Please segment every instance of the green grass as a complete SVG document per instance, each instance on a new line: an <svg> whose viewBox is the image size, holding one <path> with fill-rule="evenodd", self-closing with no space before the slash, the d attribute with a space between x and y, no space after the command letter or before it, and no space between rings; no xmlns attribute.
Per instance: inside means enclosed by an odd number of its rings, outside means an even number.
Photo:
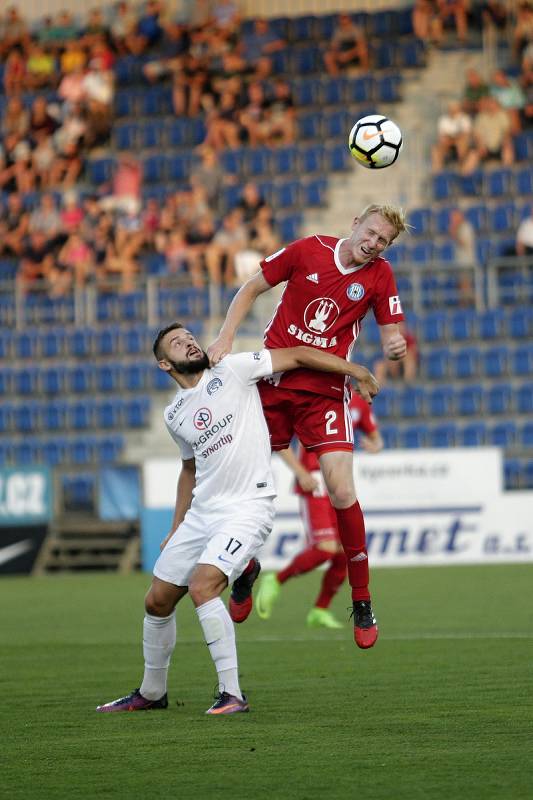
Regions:
<svg viewBox="0 0 533 800"><path fill-rule="evenodd" d="M0 581L0 685L2 705L0 797L38 800L60 798L198 798L329 800L348 797L375 800L513 800L533 798L533 602L533 565L375 570L372 586L382 634L374 650L363 652L354 646L349 625L342 631L309 630L302 624L319 582L317 573L288 583L269 623L253 618L238 628L241 681L252 705L252 713L228 718L205 717L217 680L188 597L180 604L178 615L178 642L171 667L168 711L139 714L97 715L94 707L138 687L142 670L141 640L144 590L149 576L88 575ZM341 617L346 611L348 592L345 588L332 608Z"/></svg>

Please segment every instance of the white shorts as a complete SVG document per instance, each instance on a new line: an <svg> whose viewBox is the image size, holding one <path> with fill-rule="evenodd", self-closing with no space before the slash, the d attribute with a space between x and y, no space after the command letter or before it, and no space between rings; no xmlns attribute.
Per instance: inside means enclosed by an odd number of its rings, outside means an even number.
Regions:
<svg viewBox="0 0 533 800"><path fill-rule="evenodd" d="M257 554L271 532L274 519L274 505L273 498L259 498L239 503L239 507L207 512L190 508L183 521L170 539L154 565L153 573L155 577L178 586L188 586L190 575L198 564L208 564L216 567L228 577L228 583L232 583L242 572L251 558Z"/></svg>

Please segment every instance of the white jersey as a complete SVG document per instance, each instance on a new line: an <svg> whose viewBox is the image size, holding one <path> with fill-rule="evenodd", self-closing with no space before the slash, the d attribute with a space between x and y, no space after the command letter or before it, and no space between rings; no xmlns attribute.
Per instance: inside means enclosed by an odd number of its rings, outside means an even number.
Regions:
<svg viewBox="0 0 533 800"><path fill-rule="evenodd" d="M211 509L254 498L275 496L269 435L256 383L262 378L272 374L272 360L269 351L251 352L225 356L214 368L206 369L195 388L179 389L173 401L164 411L164 418L169 432L180 448L182 460L195 459L196 485L193 494L193 507L202 504Z"/></svg>

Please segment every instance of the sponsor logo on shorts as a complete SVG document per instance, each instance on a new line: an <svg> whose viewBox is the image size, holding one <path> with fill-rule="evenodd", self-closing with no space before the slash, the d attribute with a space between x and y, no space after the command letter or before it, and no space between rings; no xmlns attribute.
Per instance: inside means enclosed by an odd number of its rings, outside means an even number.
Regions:
<svg viewBox="0 0 533 800"><path fill-rule="evenodd" d="M349 299L354 301L358 301L364 297L365 291L364 287L359 283L352 283L347 289L347 295Z"/></svg>

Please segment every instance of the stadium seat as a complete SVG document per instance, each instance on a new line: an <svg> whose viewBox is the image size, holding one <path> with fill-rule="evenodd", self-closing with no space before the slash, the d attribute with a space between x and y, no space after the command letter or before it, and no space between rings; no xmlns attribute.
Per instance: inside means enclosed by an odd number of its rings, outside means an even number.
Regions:
<svg viewBox="0 0 533 800"><path fill-rule="evenodd" d="M475 325L477 318L477 314L474 310L468 309L456 309L451 315L448 328L450 329L452 339L456 341L463 341L472 339L474 335Z"/></svg>
<svg viewBox="0 0 533 800"><path fill-rule="evenodd" d="M4 397L8 396L12 393L13 389L14 370L8 367L2 366L0 368L0 396Z"/></svg>
<svg viewBox="0 0 533 800"><path fill-rule="evenodd" d="M533 447L533 422L527 422L520 428L519 441L521 446L527 448Z"/></svg>
<svg viewBox="0 0 533 800"><path fill-rule="evenodd" d="M522 488L522 463L520 459L505 459L504 464L505 488L507 490L514 490Z"/></svg>
<svg viewBox="0 0 533 800"><path fill-rule="evenodd" d="M516 391L516 409L518 413L525 414L529 414L533 413L533 382L529 382L521 385Z"/></svg>
<svg viewBox="0 0 533 800"><path fill-rule="evenodd" d="M323 97L323 89L321 79L313 76L314 77L305 77L295 78L292 84L292 90L294 101L297 107L303 108L318 105Z"/></svg>
<svg viewBox="0 0 533 800"><path fill-rule="evenodd" d="M509 362L509 348L505 345L498 345L490 348L482 353L483 368L483 372L486 377L495 378L501 377L507 374Z"/></svg>
<svg viewBox="0 0 533 800"><path fill-rule="evenodd" d="M400 433L399 441L400 447L411 449L423 447L427 445L429 441L429 430L426 424L417 424L405 428Z"/></svg>
<svg viewBox="0 0 533 800"><path fill-rule="evenodd" d="M427 343L433 343L446 341L449 335L447 327L448 317L446 313L437 311L428 314L421 319L421 331L423 340Z"/></svg>
<svg viewBox="0 0 533 800"><path fill-rule="evenodd" d="M426 62L425 46L421 40L414 38L410 38L401 43L399 56L400 60L399 63L406 68L420 68L424 66Z"/></svg>
<svg viewBox="0 0 533 800"><path fill-rule="evenodd" d="M36 395L39 378L39 373L38 368L32 366L30 367L23 367L14 373L14 387L16 395L27 396L34 396Z"/></svg>
<svg viewBox="0 0 533 800"><path fill-rule="evenodd" d="M141 428L146 426L148 422L150 407L150 398L146 396L139 396L125 401L125 406L124 410L126 425L130 428Z"/></svg>
<svg viewBox="0 0 533 800"><path fill-rule="evenodd" d="M490 431L489 440L491 444L505 448L512 447L517 438L517 427L515 423L510 421L495 424Z"/></svg>
<svg viewBox="0 0 533 800"><path fill-rule="evenodd" d="M95 490L96 478L93 473L79 473L72 475L63 475L61 478L62 505L66 512L94 512L95 500Z"/></svg>
<svg viewBox="0 0 533 800"><path fill-rule="evenodd" d="M501 168L491 172L487 172L484 176L484 185L483 190L486 196L491 197L499 197L507 195L511 192L513 173L509 168Z"/></svg>
<svg viewBox="0 0 533 800"><path fill-rule="evenodd" d="M137 123L129 122L114 125L113 136L115 144L118 150L134 150L138 148L140 139L139 127Z"/></svg>
<svg viewBox="0 0 533 800"><path fill-rule="evenodd" d="M41 444L41 451L44 462L48 465L52 467L58 466L64 464L67 458L67 439L64 437L57 437L52 439L46 440Z"/></svg>
<svg viewBox="0 0 533 800"><path fill-rule="evenodd" d="M479 370L480 351L476 348L471 347L467 347L458 351L452 359L452 368L454 376L459 379L464 379L478 376Z"/></svg>
<svg viewBox="0 0 533 800"><path fill-rule="evenodd" d="M474 422L467 425L460 431L460 443L464 446L470 447L471 446L477 447L485 444L487 437L487 427L485 422L479 421L478 422Z"/></svg>
<svg viewBox="0 0 533 800"><path fill-rule="evenodd" d="M60 394L64 391L66 382L66 369L63 367L44 367L40 374L40 386L43 393L47 395L56 395Z"/></svg>
<svg viewBox="0 0 533 800"><path fill-rule="evenodd" d="M12 448L12 458L15 464L20 467L27 467L32 466L39 460L38 455L38 450L34 442L26 441L21 441L14 444Z"/></svg>
<svg viewBox="0 0 533 800"><path fill-rule="evenodd" d="M299 160L299 165L302 175L310 175L316 173L322 173L324 168L324 147L320 144L316 145L312 145L302 150Z"/></svg>
<svg viewBox="0 0 533 800"><path fill-rule="evenodd" d="M389 386L384 386L374 399L372 408L379 420L392 418L392 419L396 417L396 411L398 399L398 394L397 390Z"/></svg>
<svg viewBox="0 0 533 800"><path fill-rule="evenodd" d="M119 434L113 434L115 435L110 435L96 441L96 454L98 462L102 464L108 464L116 462L122 452L124 445L123 437Z"/></svg>
<svg viewBox="0 0 533 800"><path fill-rule="evenodd" d="M456 445L457 435L457 425L453 422L449 422L431 428L429 434L429 444L431 447L444 448L453 447Z"/></svg>
<svg viewBox="0 0 533 800"><path fill-rule="evenodd" d="M68 390L75 394L84 394L91 391L94 373L94 367L90 364L79 364L67 370L67 377L66 375Z"/></svg>
<svg viewBox="0 0 533 800"><path fill-rule="evenodd" d="M370 75L352 78L348 80L346 90L346 100L348 104L353 103L365 103L372 102L373 98L374 82Z"/></svg>
<svg viewBox="0 0 533 800"><path fill-rule="evenodd" d="M514 175L514 190L517 195L530 197L533 193L533 167L528 167L522 164L522 168Z"/></svg>
<svg viewBox="0 0 533 800"><path fill-rule="evenodd" d="M289 18L288 29L288 39L292 42L307 42L314 38L315 23L315 19L314 15L297 15Z"/></svg>
<svg viewBox="0 0 533 800"><path fill-rule="evenodd" d="M343 144L327 143L324 148L324 167L326 172L341 172L345 169L349 159L351 158L347 147Z"/></svg>
<svg viewBox="0 0 533 800"><path fill-rule="evenodd" d="M513 203L504 203L494 208L489 215L489 225L492 233L501 233L514 232L515 228L515 223L514 219L515 213L515 207Z"/></svg>
<svg viewBox="0 0 533 800"><path fill-rule="evenodd" d="M399 438L398 429L396 425L392 425L381 425L380 429L384 443L384 445L387 450L397 448L398 446Z"/></svg>
<svg viewBox="0 0 533 800"><path fill-rule="evenodd" d="M432 240L421 240L417 241L415 240L409 249L409 260L416 264L420 264L425 265L433 259L433 252L434 246Z"/></svg>
<svg viewBox="0 0 533 800"><path fill-rule="evenodd" d="M84 465L89 464L95 460L95 447L94 440L92 437L76 438L67 444L67 454L70 461L76 465Z"/></svg>
<svg viewBox="0 0 533 800"><path fill-rule="evenodd" d="M300 113L297 118L298 128L298 137L300 141L305 141L318 139L321 134L321 116L319 112L314 111L312 112Z"/></svg>
<svg viewBox="0 0 533 800"><path fill-rule="evenodd" d="M422 362L427 378L433 380L437 380L447 378L449 374L451 356L449 348L430 349L423 357Z"/></svg>
<svg viewBox="0 0 533 800"><path fill-rule="evenodd" d="M302 184L303 196L303 202L306 207L322 207L326 205L326 198L328 183L327 179L321 177L306 181Z"/></svg>
<svg viewBox="0 0 533 800"><path fill-rule="evenodd" d="M94 427L95 410L95 406L94 402L88 399L74 402L67 408L67 418L69 427L75 430L90 430Z"/></svg>
<svg viewBox="0 0 533 800"><path fill-rule="evenodd" d="M504 335L505 325L505 312L501 309L489 309L477 315L477 332L480 339L484 340L495 339L499 339Z"/></svg>
<svg viewBox="0 0 533 800"><path fill-rule="evenodd" d="M272 150L271 155L271 167L274 176L278 176L296 172L299 168L299 151L296 146L292 145L278 148ZM309 149L313 149L312 144L308 148L304 148L304 153ZM319 145L319 152L322 152Z"/></svg>
<svg viewBox="0 0 533 800"><path fill-rule="evenodd" d="M527 130L526 132L518 134L514 136L514 143L515 157L517 161L527 161L533 159L533 138Z"/></svg>
<svg viewBox="0 0 533 800"><path fill-rule="evenodd" d="M436 201L450 200L454 198L457 192L457 185L455 173L444 171L437 173L432 177L433 195ZM444 211L437 212L436 219L441 221L442 226L446 216ZM449 226L447 224L445 229L439 230L439 225L437 224L437 232L444 233L448 232Z"/></svg>
<svg viewBox="0 0 533 800"><path fill-rule="evenodd" d="M258 176L267 175L270 171L270 149L265 147L255 147L247 150L244 159L244 173L248 176Z"/></svg>
<svg viewBox="0 0 533 800"><path fill-rule="evenodd" d="M140 127L140 143L141 147L149 149L161 148L163 136L163 127L160 121L157 119L145 121Z"/></svg>
<svg viewBox="0 0 533 800"><path fill-rule="evenodd" d="M393 74L380 77L378 77L375 83L375 98L378 103L393 103L401 100L401 75Z"/></svg>
<svg viewBox="0 0 533 800"><path fill-rule="evenodd" d="M466 219L474 228L477 233L483 233L487 228L487 207L484 205L475 205L465 209L464 214Z"/></svg>
<svg viewBox="0 0 533 800"><path fill-rule="evenodd" d="M315 45L309 45L297 45L291 48L290 52L291 74L304 75L315 73L322 68L322 60L319 48Z"/></svg>
<svg viewBox="0 0 533 800"><path fill-rule="evenodd" d="M342 76L337 77L329 77L323 78L319 89L318 98L322 104L329 106L339 106L343 104L347 89L348 79ZM344 132L346 133L346 128Z"/></svg>
<svg viewBox="0 0 533 800"><path fill-rule="evenodd" d="M512 370L514 375L529 377L533 374L533 343L518 346L514 352L512 358Z"/></svg>
<svg viewBox="0 0 533 800"><path fill-rule="evenodd" d="M415 387L407 386L402 391L399 398L399 416L409 418L419 417L425 413L425 402L426 398L425 391L422 387Z"/></svg>
<svg viewBox="0 0 533 800"><path fill-rule="evenodd" d="M482 170L477 170L470 174L457 176L459 183L459 188L461 196L474 197L478 197L482 196L482 193L484 174Z"/></svg>
<svg viewBox="0 0 533 800"><path fill-rule="evenodd" d="M412 209L409 213L409 222L413 227L412 235L419 236L427 236L431 234L432 222L432 214L431 209L427 207Z"/></svg>
<svg viewBox="0 0 533 800"><path fill-rule="evenodd" d="M394 41L381 41L375 43L373 49L373 57L375 65L378 69L389 69L395 67L396 53L396 47Z"/></svg>
<svg viewBox="0 0 533 800"><path fill-rule="evenodd" d="M295 180L290 180L274 186L274 195L275 197L274 206L282 209L297 207L300 203L301 193L301 186L299 181Z"/></svg>
<svg viewBox="0 0 533 800"><path fill-rule="evenodd" d="M276 219L278 231L279 230L281 241L289 243L296 240L299 235L299 230L302 223L302 215L299 213L295 213L279 217Z"/></svg>
<svg viewBox="0 0 533 800"><path fill-rule="evenodd" d="M29 401L13 406L12 416L14 429L18 432L23 433L31 433L40 429L40 422L42 405L35 401Z"/></svg>
<svg viewBox="0 0 533 800"><path fill-rule="evenodd" d="M485 405L487 413L495 415L508 414L512 411L514 395L511 384L503 384L496 384L490 387L486 393L485 398Z"/></svg>
<svg viewBox="0 0 533 800"><path fill-rule="evenodd" d="M4 434L8 432L12 429L13 421L13 406L8 403L2 403L0 406L0 433Z"/></svg>
<svg viewBox="0 0 533 800"><path fill-rule="evenodd" d="M41 412L41 426L44 431L61 431L65 429L67 422L67 416L68 404L62 400L51 400L43 405Z"/></svg>
<svg viewBox="0 0 533 800"><path fill-rule="evenodd" d="M457 413L462 416L473 416L481 413L482 409L484 395L482 386L477 384L459 388L457 395Z"/></svg>
<svg viewBox="0 0 533 800"><path fill-rule="evenodd" d="M453 385L442 385L436 387L431 390L428 396L428 410L430 415L434 417L445 417L452 416L454 412L455 400L456 393Z"/></svg>
<svg viewBox="0 0 533 800"><path fill-rule="evenodd" d="M117 364L106 364L96 366L95 371L96 390L103 393L111 392L115 392L119 390L120 376L120 369Z"/></svg>
<svg viewBox="0 0 533 800"><path fill-rule="evenodd" d="M88 176L90 181L93 185L99 186L111 180L113 170L115 162L113 158L101 158L87 161Z"/></svg>
<svg viewBox="0 0 533 800"><path fill-rule="evenodd" d="M526 307L510 309L508 315L508 327L510 337L517 339L528 338L533 337L533 309Z"/></svg>

